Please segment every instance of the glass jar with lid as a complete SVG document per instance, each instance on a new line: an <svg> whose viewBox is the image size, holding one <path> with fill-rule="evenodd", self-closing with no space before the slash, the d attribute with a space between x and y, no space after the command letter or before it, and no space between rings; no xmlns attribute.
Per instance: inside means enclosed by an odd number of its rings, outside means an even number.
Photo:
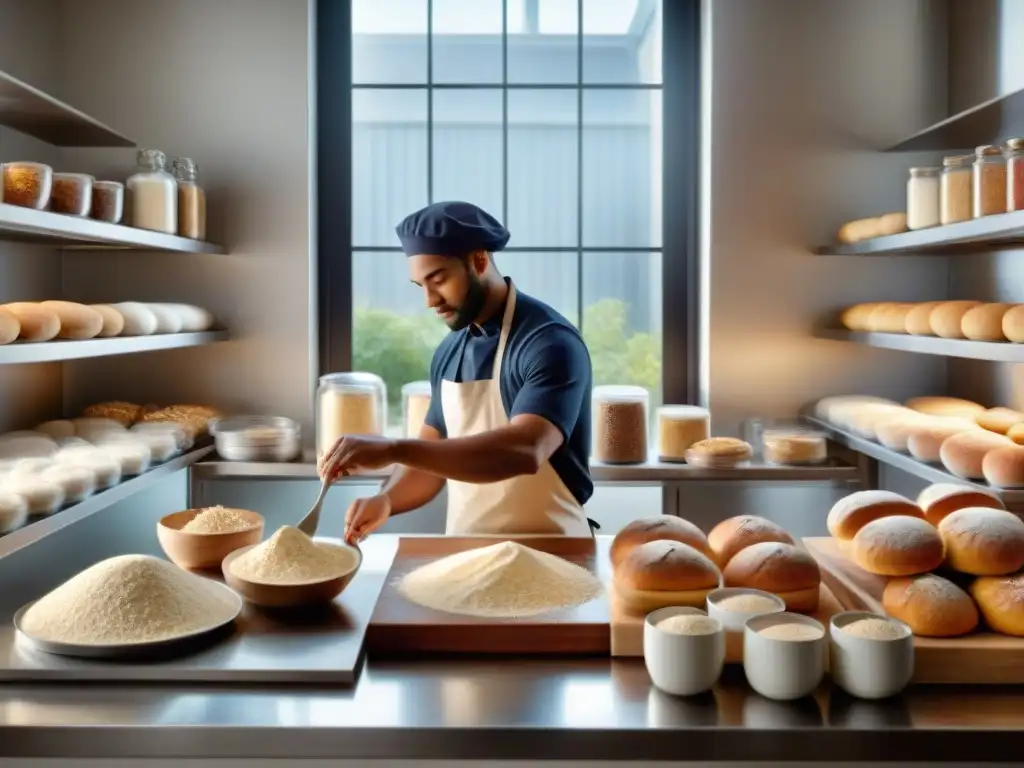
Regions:
<svg viewBox="0 0 1024 768"><path fill-rule="evenodd" d="M131 226L176 235L178 222L177 205L177 184L172 174L168 172L166 155L161 151L153 149L140 149L137 153L137 172L127 179L126 186L130 211L128 222Z"/></svg>
<svg viewBox="0 0 1024 768"><path fill-rule="evenodd" d="M910 169L907 187L907 227L911 230L918 230L936 226L940 223L940 169L936 167L916 167Z"/></svg>
<svg viewBox="0 0 1024 768"><path fill-rule="evenodd" d="M1007 211L1015 211L1024 210L1024 138L1014 138L1007 141Z"/></svg>
<svg viewBox="0 0 1024 768"><path fill-rule="evenodd" d="M1007 212L1007 166L1001 147L984 145L976 149L973 173L973 217L978 218Z"/></svg>
<svg viewBox="0 0 1024 768"><path fill-rule="evenodd" d="M972 216L972 175L971 162L974 156L967 155L963 156L951 156L943 158L943 166L940 183L940 223L944 225L969 220Z"/></svg>
<svg viewBox="0 0 1024 768"><path fill-rule="evenodd" d="M646 389L636 386L603 385L594 388L592 394L593 419L592 423L593 437L592 454L596 461L611 464L634 464L643 463L647 460L648 438L647 431L649 395Z"/></svg>
<svg viewBox="0 0 1024 768"><path fill-rule="evenodd" d="M183 237L203 241L206 237L206 201L205 192L198 182L198 169L196 164L191 158L176 158L172 165L173 174L177 182L178 194L178 234Z"/></svg>
<svg viewBox="0 0 1024 768"><path fill-rule="evenodd" d="M801 423L791 423L782 422L773 424L765 429L762 436L762 454L766 463L774 465L798 466L822 464L828 459L827 438L824 432L810 428Z"/></svg>
<svg viewBox="0 0 1024 768"><path fill-rule="evenodd" d="M416 381L405 384L402 388L402 401L403 437L417 439L424 423L431 403L431 385L429 381Z"/></svg>
<svg viewBox="0 0 1024 768"><path fill-rule="evenodd" d="M320 377L316 398L317 450L318 459L323 457L340 437L347 435L383 435L387 422L387 389L384 381L376 374L361 372L345 372L325 375Z"/></svg>
<svg viewBox="0 0 1024 768"><path fill-rule="evenodd" d="M687 405L663 405L657 409L658 433L658 455L660 460L666 462L686 462L685 454L692 444L708 439L710 435L710 412L704 408Z"/></svg>

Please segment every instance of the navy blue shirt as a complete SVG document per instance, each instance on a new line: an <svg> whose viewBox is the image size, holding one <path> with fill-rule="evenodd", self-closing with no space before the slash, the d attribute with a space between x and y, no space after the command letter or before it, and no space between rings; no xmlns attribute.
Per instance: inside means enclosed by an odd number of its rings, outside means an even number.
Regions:
<svg viewBox="0 0 1024 768"><path fill-rule="evenodd" d="M590 431L591 427L590 402L592 371L589 353L580 333L571 323L549 306L518 291L499 382L502 401L509 419L521 414L532 414L548 420L562 432L564 441L549 459L552 467L581 505L585 504L594 492L589 470ZM432 398L425 423L447 437L440 392L442 379L458 383L491 379L505 306L481 326L473 325L448 335L434 353L430 370Z"/></svg>

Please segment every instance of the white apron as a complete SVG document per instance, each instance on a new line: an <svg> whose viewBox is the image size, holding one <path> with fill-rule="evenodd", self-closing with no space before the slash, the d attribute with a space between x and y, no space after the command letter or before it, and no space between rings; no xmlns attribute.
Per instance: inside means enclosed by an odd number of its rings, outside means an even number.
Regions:
<svg viewBox="0 0 1024 768"><path fill-rule="evenodd" d="M449 479L446 533L450 535L523 535L535 534L591 537L592 532L582 507L547 460L536 473L487 484L464 483ZM448 438L460 438L493 430L509 424L500 392L500 376L516 300L515 287L510 283L491 379L459 383L443 380L441 384L442 409Z"/></svg>

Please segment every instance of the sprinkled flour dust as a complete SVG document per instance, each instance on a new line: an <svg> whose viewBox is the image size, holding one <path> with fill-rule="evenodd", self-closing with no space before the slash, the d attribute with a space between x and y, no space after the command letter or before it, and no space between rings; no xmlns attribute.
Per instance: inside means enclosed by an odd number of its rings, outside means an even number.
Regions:
<svg viewBox="0 0 1024 768"><path fill-rule="evenodd" d="M513 542L503 542L489 546L468 550L432 562L406 575L397 585L400 592L410 601L438 611L479 617L502 618L526 617L577 606L594 599L603 593L603 586L597 577L584 568L556 556Z"/></svg>
<svg viewBox="0 0 1024 768"><path fill-rule="evenodd" d="M269 539L249 550L235 559L230 566L231 574L250 582L277 585L311 583L340 577L352 571L357 566L357 559L349 549L339 546L316 542L294 526L282 526Z"/></svg>
<svg viewBox="0 0 1024 768"><path fill-rule="evenodd" d="M185 525L180 530L193 533L204 533L208 534L237 532L252 528L256 525L237 510L228 508L219 505L203 509Z"/></svg>
<svg viewBox="0 0 1024 768"><path fill-rule="evenodd" d="M185 572L168 562L147 555L122 555L104 560L84 570L37 601L23 616L22 629L36 639L80 645L113 645L146 643L173 639L219 626L234 617L238 606L202 578Z"/></svg>
<svg viewBox="0 0 1024 768"><path fill-rule="evenodd" d="M875 640L893 640L905 637L905 633L901 627L888 620L879 618L864 618L852 622L841 627L844 632L858 637Z"/></svg>

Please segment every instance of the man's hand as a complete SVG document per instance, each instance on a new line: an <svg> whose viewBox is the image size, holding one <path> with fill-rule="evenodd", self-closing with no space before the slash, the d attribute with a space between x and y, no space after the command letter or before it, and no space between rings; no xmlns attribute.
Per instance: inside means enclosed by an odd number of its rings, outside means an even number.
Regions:
<svg viewBox="0 0 1024 768"><path fill-rule="evenodd" d="M319 463L318 471L321 477L330 477L331 483L344 475L360 469L380 469L395 463L395 449L396 441L387 438L374 436L345 436L338 441L332 449Z"/></svg>
<svg viewBox="0 0 1024 768"><path fill-rule="evenodd" d="M357 499L350 506L346 514L345 541L350 544L357 544L368 535L382 526L389 519L392 509L391 503L388 495L383 493L372 497Z"/></svg>

